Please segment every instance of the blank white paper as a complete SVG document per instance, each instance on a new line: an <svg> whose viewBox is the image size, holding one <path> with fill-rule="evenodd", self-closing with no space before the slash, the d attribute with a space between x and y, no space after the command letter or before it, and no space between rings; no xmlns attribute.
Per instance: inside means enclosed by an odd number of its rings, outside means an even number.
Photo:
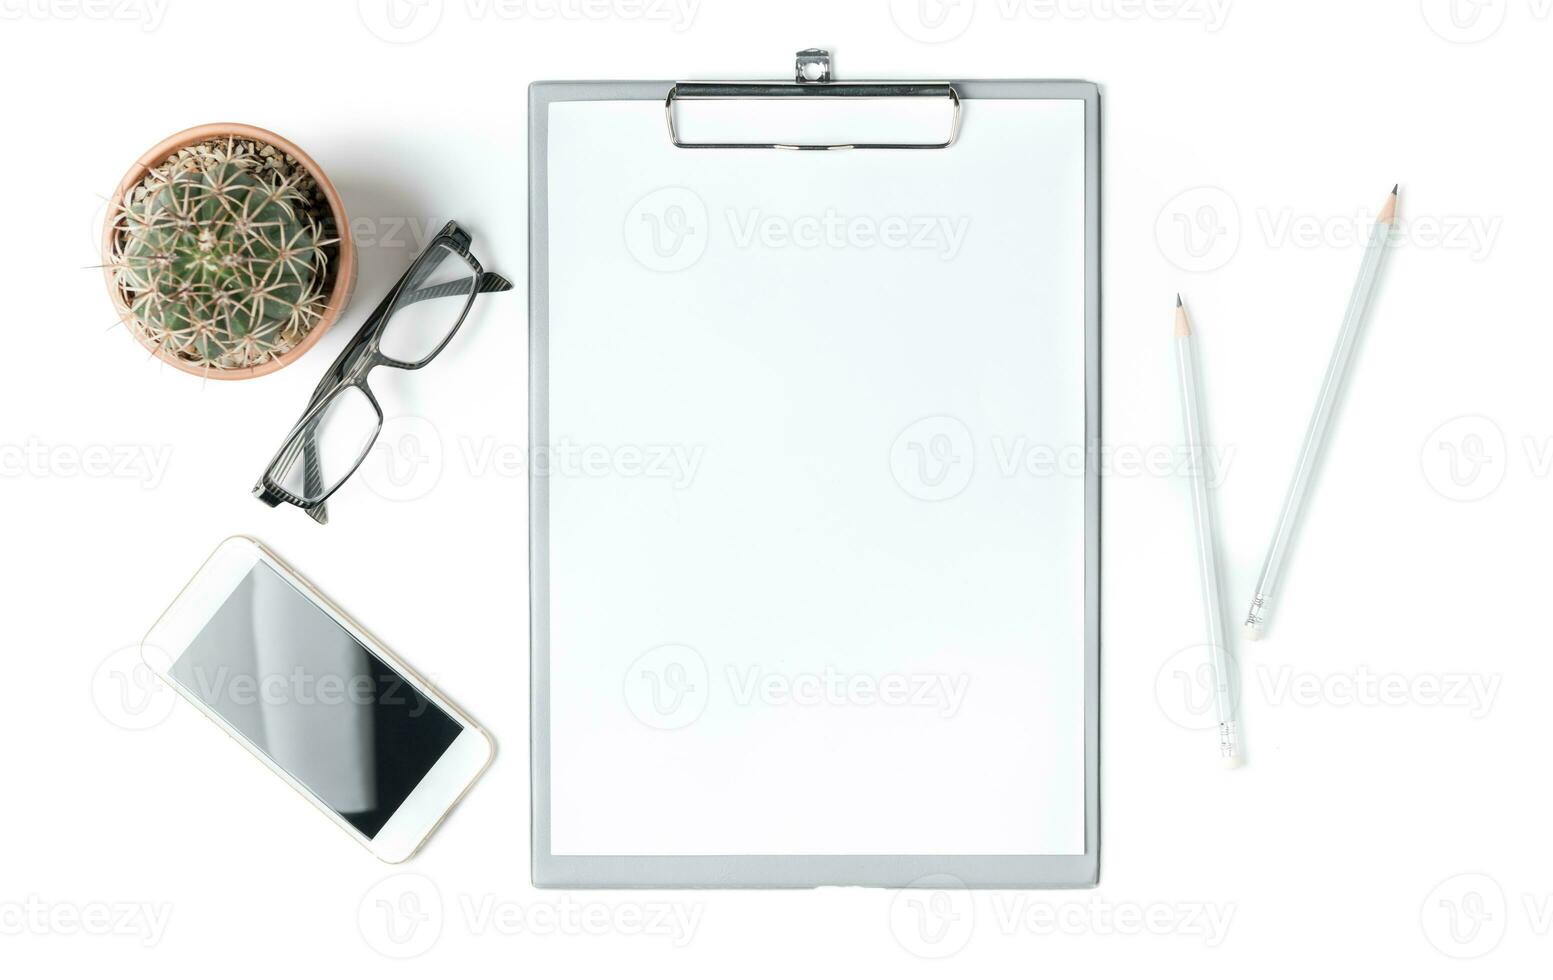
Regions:
<svg viewBox="0 0 1553 980"><path fill-rule="evenodd" d="M1084 103L1074 100L968 102L960 140L948 150L826 152L679 150L669 145L661 105L650 101L563 102L549 106L549 554L551 839L556 855L1082 854L1084 849L1085 213Z"/></svg>

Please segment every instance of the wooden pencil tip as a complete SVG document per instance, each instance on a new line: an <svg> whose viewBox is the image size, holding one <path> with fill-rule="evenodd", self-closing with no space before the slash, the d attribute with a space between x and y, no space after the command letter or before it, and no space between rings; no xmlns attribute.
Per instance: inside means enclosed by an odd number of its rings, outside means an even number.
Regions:
<svg viewBox="0 0 1553 980"><path fill-rule="evenodd" d="M1180 294L1178 292L1176 295L1176 307L1180 309L1184 305Z"/></svg>
<svg viewBox="0 0 1553 980"><path fill-rule="evenodd" d="M1399 190L1399 183L1393 185L1394 186L1391 192L1393 195L1397 195Z"/></svg>
<svg viewBox="0 0 1553 980"><path fill-rule="evenodd" d="M1388 196L1384 205L1377 219L1379 223L1391 225L1395 223L1398 201L1399 183L1393 189Z"/></svg>
<svg viewBox="0 0 1553 980"><path fill-rule="evenodd" d="M1190 323L1181 298L1178 293L1174 324L1174 337L1186 337L1192 334Z"/></svg>

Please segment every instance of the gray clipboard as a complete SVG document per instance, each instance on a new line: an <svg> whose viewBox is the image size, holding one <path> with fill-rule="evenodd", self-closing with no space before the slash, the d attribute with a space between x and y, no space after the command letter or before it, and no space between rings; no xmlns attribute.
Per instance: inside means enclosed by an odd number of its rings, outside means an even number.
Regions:
<svg viewBox="0 0 1553 980"><path fill-rule="evenodd" d="M751 142L739 139L734 150L715 145L689 145L675 103L685 98L687 82L537 82L530 88L530 434L534 457L548 461L533 468L530 481L532 871L534 884L545 887L802 887L853 885L882 887L943 886L946 881L972 887L1089 887L1097 883L1099 864L1099 471L1100 421L1099 417L1100 245L1100 99L1097 85L1075 81L992 80L925 83L855 83L851 93L874 98L916 98L940 100L953 114L943 118L952 126L946 142L941 134L912 142L823 140L820 145L798 147L792 142ZM629 678L621 682L620 671L602 666L588 638L593 636L592 614L578 614L579 603L591 600L577 595L580 580L574 571L566 571L568 595L564 601L552 592L554 564L570 570L576 555L560 539L572 540L576 534L556 535L553 522L575 528L579 509L586 515L588 506L603 509L610 500L628 500L628 508L642 507L642 514L672 522L694 515L700 499L655 489L646 504L636 497L591 499L601 485L637 483L620 492L635 495L645 466L637 457L650 454L651 446L637 445L627 454L617 446L580 445L568 448L582 460L595 448L605 470L596 474L574 458L569 465L558 462L559 441L573 434L554 431L562 425L553 418L553 404L567 406L562 414L570 420L585 416L590 422L599 419L590 409L598 400L610 398L610 390L579 394L578 351L610 352L614 349L608 341L630 335L616 334L579 343L572 335L608 317L573 317L573 309L553 309L552 263L562 258L552 250L585 248L575 237L574 207L564 217L554 214L552 176L561 184L569 177L552 172L552 109L584 103L638 103L656 103L664 142L687 157L705 154L737 154L730 166L764 166L757 154L773 154L796 160L809 154L782 154L780 147L812 149L853 146L851 153L882 158L905 153L953 153L958 138L978 125L978 106L1016 102L1071 102L1081 106L1082 199L1081 284L1077 286L1083 310L1071 329L1076 334L1082 323L1082 337L1073 338L1082 359L1080 404L1073 406L1082 423L1082 445L1077 448L1081 472L1070 472L1072 494L1082 518L1081 540L1072 542L1083 568L1074 567L1074 578L1082 581L1077 643L1051 656L1072 657L1073 676L1082 680L1075 693L1081 742L1076 766L1083 782L1074 799L1082 809L1073 843L1058 853L1003 853L968 847L949 853L898 853L905 848L891 848L882 854L857 846L838 853L829 847L792 849L785 845L762 850L735 848L707 852L698 845L670 848L587 846L586 836L572 833L579 814L619 813L642 809L644 823L664 819L658 811L673 807L657 793L644 793L640 787L613 799L606 793L591 806L580 807L570 798L562 805L562 788L574 774L589 767L618 765L619 747L671 754L697 729L649 724L628 737L631 741L588 743L595 726L577 722L578 704L588 704L599 713L598 731L608 730L623 710L634 710ZM596 601L596 619L608 620L634 599L601 572ZM668 670L683 666L673 661L683 648L670 641L654 646L649 639L620 654L628 672L644 658L669 658ZM931 799L936 818L953 837L955 792L942 793L929 781L916 789L924 800ZM579 701L574 694L580 675L591 671L604 680L594 701ZM823 81L761 84L764 99L777 89L793 88L819 92L819 86L830 85L827 62ZM875 702L821 707L850 718L864 716L881 702ZM708 83L711 87L696 93L719 99L737 99L737 83ZM637 552L662 541L655 539L648 544L621 540L622 564L629 565ZM673 261L650 271L686 287L692 280L681 276ZM984 779L1018 782L1022 773L987 771ZM765 718L776 709L757 700L746 716ZM798 721L793 730L801 729L816 713L799 710L786 717ZM586 246L619 250L621 238L591 243ZM577 658L578 669L563 677L562 658ZM891 820L879 820L880 839L890 839ZM564 710L568 718L565 733L552 728ZM563 345L554 344L553 330L569 330ZM923 508L936 516L947 511L929 509L943 503L929 499ZM692 299L684 306L684 316L695 317L696 305ZM562 371L553 371L552 354L565 360ZM673 590L673 583L652 582L652 588ZM637 469L626 474L623 461L629 459ZM685 637L666 634L655 639L678 641ZM716 691L717 675L702 683ZM704 806L685 811L691 821ZM978 471L993 465L976 458ZM801 73L805 56L819 52L801 52L799 60ZM579 258L569 254L565 260L575 267ZM869 84L890 87L886 90L867 90ZM551 387L563 378L568 390ZM564 605L567 610L560 618L552 614ZM612 675L617 679L613 691L607 681ZM607 831L592 839L610 840ZM717 481L717 470L703 480ZM969 821L977 816L969 811L962 815ZM980 120L984 126L991 117L990 111ZM628 530L637 525L627 522L619 526ZM966 760L967 768L974 769L975 760ZM795 378L795 390L804 386Z"/></svg>

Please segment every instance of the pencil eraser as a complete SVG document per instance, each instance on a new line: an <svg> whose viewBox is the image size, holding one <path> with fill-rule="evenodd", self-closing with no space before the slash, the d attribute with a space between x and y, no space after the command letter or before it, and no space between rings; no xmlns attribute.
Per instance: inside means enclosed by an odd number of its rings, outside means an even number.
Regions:
<svg viewBox="0 0 1553 980"><path fill-rule="evenodd" d="M1260 640L1262 633L1261 627L1247 622L1243 627L1243 634L1246 639L1252 641Z"/></svg>
<svg viewBox="0 0 1553 980"><path fill-rule="evenodd" d="M1244 766L1244 761L1242 757L1238 755L1222 759L1224 768L1229 769L1235 769Z"/></svg>

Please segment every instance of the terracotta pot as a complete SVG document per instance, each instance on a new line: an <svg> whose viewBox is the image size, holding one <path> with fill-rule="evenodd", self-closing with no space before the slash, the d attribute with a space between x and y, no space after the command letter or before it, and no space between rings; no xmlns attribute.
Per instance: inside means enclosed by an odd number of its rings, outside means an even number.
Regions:
<svg viewBox="0 0 1553 980"><path fill-rule="evenodd" d="M161 360L185 372L214 379L237 380L262 376L278 370L297 360L316 344L345 310L356 282L356 256L344 207L336 189L316 162L297 146L273 132L241 123L215 123L197 126L172 135L141 155L123 178L110 202L102 236L103 264L110 262L114 249L114 211L121 199L153 169L183 147L229 136L271 145L295 159L310 173L328 203L331 212L329 232L339 238L333 272L333 280L322 318L304 338L281 356L254 367L230 369L200 366L165 353L137 333L135 337ZM121 320L129 316L127 303L111 269L105 269L109 293Z"/></svg>

